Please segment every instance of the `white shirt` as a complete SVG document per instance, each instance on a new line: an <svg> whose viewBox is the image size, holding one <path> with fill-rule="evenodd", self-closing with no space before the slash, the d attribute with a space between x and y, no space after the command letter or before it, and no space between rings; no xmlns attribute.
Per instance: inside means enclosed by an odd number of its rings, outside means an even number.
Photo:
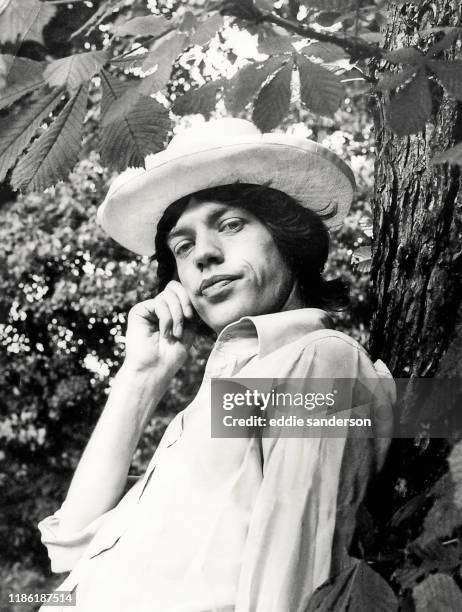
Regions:
<svg viewBox="0 0 462 612"><path fill-rule="evenodd" d="M76 612L303 612L312 592L342 565L349 543L355 512L370 475L382 464L391 434L394 384L383 362L372 363L366 352L355 340L340 332L327 328L330 319L323 310L308 308L244 318L227 326L219 336L210 355L200 389L191 404L171 421L146 471L115 507L77 533L61 533L59 511L39 522L43 543L47 546L53 572L71 571L59 590L76 590ZM211 438L210 378L234 376L252 378L355 378L380 379L372 416L383 437L373 440L336 438ZM349 461L345 454L350 444L353 454L361 452L361 468L351 475L352 467L341 477ZM352 396L346 408L353 409L360 400ZM351 499L351 482L357 482L355 499Z"/></svg>

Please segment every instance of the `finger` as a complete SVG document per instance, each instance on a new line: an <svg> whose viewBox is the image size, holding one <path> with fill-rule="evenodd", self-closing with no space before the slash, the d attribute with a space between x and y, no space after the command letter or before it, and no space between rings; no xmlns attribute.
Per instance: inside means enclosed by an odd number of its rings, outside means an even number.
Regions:
<svg viewBox="0 0 462 612"><path fill-rule="evenodd" d="M170 281L166 287L175 293L179 300L185 317L188 318L193 318L194 312L190 299L185 289L182 284L177 281Z"/></svg>
<svg viewBox="0 0 462 612"><path fill-rule="evenodd" d="M129 312L129 319L136 317L140 317L150 322L157 322L157 317L155 313L155 302L157 298L153 298L138 303L131 308Z"/></svg>
<svg viewBox="0 0 462 612"><path fill-rule="evenodd" d="M180 340L183 332L183 323L184 315L181 303L177 295L174 291L168 289L164 289L163 295L171 314L173 330L173 335Z"/></svg>
<svg viewBox="0 0 462 612"><path fill-rule="evenodd" d="M131 337L136 336L140 338L144 338L148 332L154 332L159 330L159 321L155 311L154 298L137 304L131 308L128 314L127 325L127 333L130 333Z"/></svg>
<svg viewBox="0 0 462 612"><path fill-rule="evenodd" d="M170 310L166 302L162 297L158 296L155 300L154 307L155 313L158 319L159 323L159 331L162 336L167 337L172 324L172 319L171 315Z"/></svg>

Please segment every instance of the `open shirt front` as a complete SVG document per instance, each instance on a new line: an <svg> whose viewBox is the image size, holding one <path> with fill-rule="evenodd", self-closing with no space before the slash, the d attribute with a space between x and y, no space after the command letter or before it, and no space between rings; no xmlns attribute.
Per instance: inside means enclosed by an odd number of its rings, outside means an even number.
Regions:
<svg viewBox="0 0 462 612"><path fill-rule="evenodd" d="M116 506L77 533L64 533L60 528L60 510L38 524L55 572L71 572L58 589L76 591L76 612L303 612L313 590L341 566L353 528L354 516L368 479L383 462L392 429L392 408L395 390L391 375L383 362L372 363L365 350L351 337L330 328L330 318L322 309L307 308L241 319L222 330L210 355L200 389L192 402L171 421L146 471ZM362 378L379 380L375 399L368 412L383 436L379 439L322 438L211 438L210 382L212 377L280 378ZM363 401L353 395L345 409L352 409ZM361 470L349 466L352 457ZM41 611L59 609L42 606Z"/></svg>

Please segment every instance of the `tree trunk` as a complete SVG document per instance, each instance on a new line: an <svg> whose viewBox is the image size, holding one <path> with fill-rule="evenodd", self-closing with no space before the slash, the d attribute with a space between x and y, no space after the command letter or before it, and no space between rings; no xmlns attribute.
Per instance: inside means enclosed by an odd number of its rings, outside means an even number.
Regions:
<svg viewBox="0 0 462 612"><path fill-rule="evenodd" d="M441 376L442 357L450 346L461 342L456 333L458 312L462 311L462 193L459 167L444 165L432 165L431 160L436 153L449 148L462 140L462 105L457 103L434 82L435 103L432 120L423 133L403 138L393 134L385 123L386 101L382 96L376 98L373 111L376 134L375 188L373 201L374 239L372 268L371 272L374 316L371 325L369 351L373 359L382 358L396 377ZM404 548L411 534L407 533L402 542L390 541L389 521L394 512L410 498L425 489L447 469L444 458L448 450L448 441L433 439L420 446L407 439L394 439L383 471L372 484L364 503L379 528L379 536L375 543L379 555L390 546L389 551ZM420 46L417 31L437 26L461 26L459 0L438 0L414 5L390 8L386 39L388 49L409 45ZM408 404L403 419L403 406L396 416L403 421L415 418L419 413L419 401L413 406ZM445 55L447 59L456 59L453 46ZM383 67L383 63L374 67L376 75ZM415 536L421 525L412 524Z"/></svg>
<svg viewBox="0 0 462 612"><path fill-rule="evenodd" d="M462 299L462 194L460 186L460 170L457 166L432 165L431 160L436 152L449 148L462 138L462 106L443 93L435 82L439 97L434 109L433 122L419 135L403 138L396 137L385 125L384 99L378 100L375 113L376 147L375 188L373 204L374 226L374 245L371 275L374 301L369 350L373 358L383 358L395 376L435 376L438 365L453 336L458 309ZM418 8L407 5L390 10L390 20L387 33L387 47L392 48L417 43L416 31L437 26L461 26L459 0L425 2ZM453 51L448 59L454 59Z"/></svg>

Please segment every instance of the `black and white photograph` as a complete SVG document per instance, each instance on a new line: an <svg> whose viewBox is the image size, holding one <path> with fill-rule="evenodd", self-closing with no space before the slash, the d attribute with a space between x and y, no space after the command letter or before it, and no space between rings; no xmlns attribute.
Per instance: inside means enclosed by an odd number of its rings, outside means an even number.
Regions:
<svg viewBox="0 0 462 612"><path fill-rule="evenodd" d="M453 0L0 0L0 612L462 612L462 4Z"/></svg>

